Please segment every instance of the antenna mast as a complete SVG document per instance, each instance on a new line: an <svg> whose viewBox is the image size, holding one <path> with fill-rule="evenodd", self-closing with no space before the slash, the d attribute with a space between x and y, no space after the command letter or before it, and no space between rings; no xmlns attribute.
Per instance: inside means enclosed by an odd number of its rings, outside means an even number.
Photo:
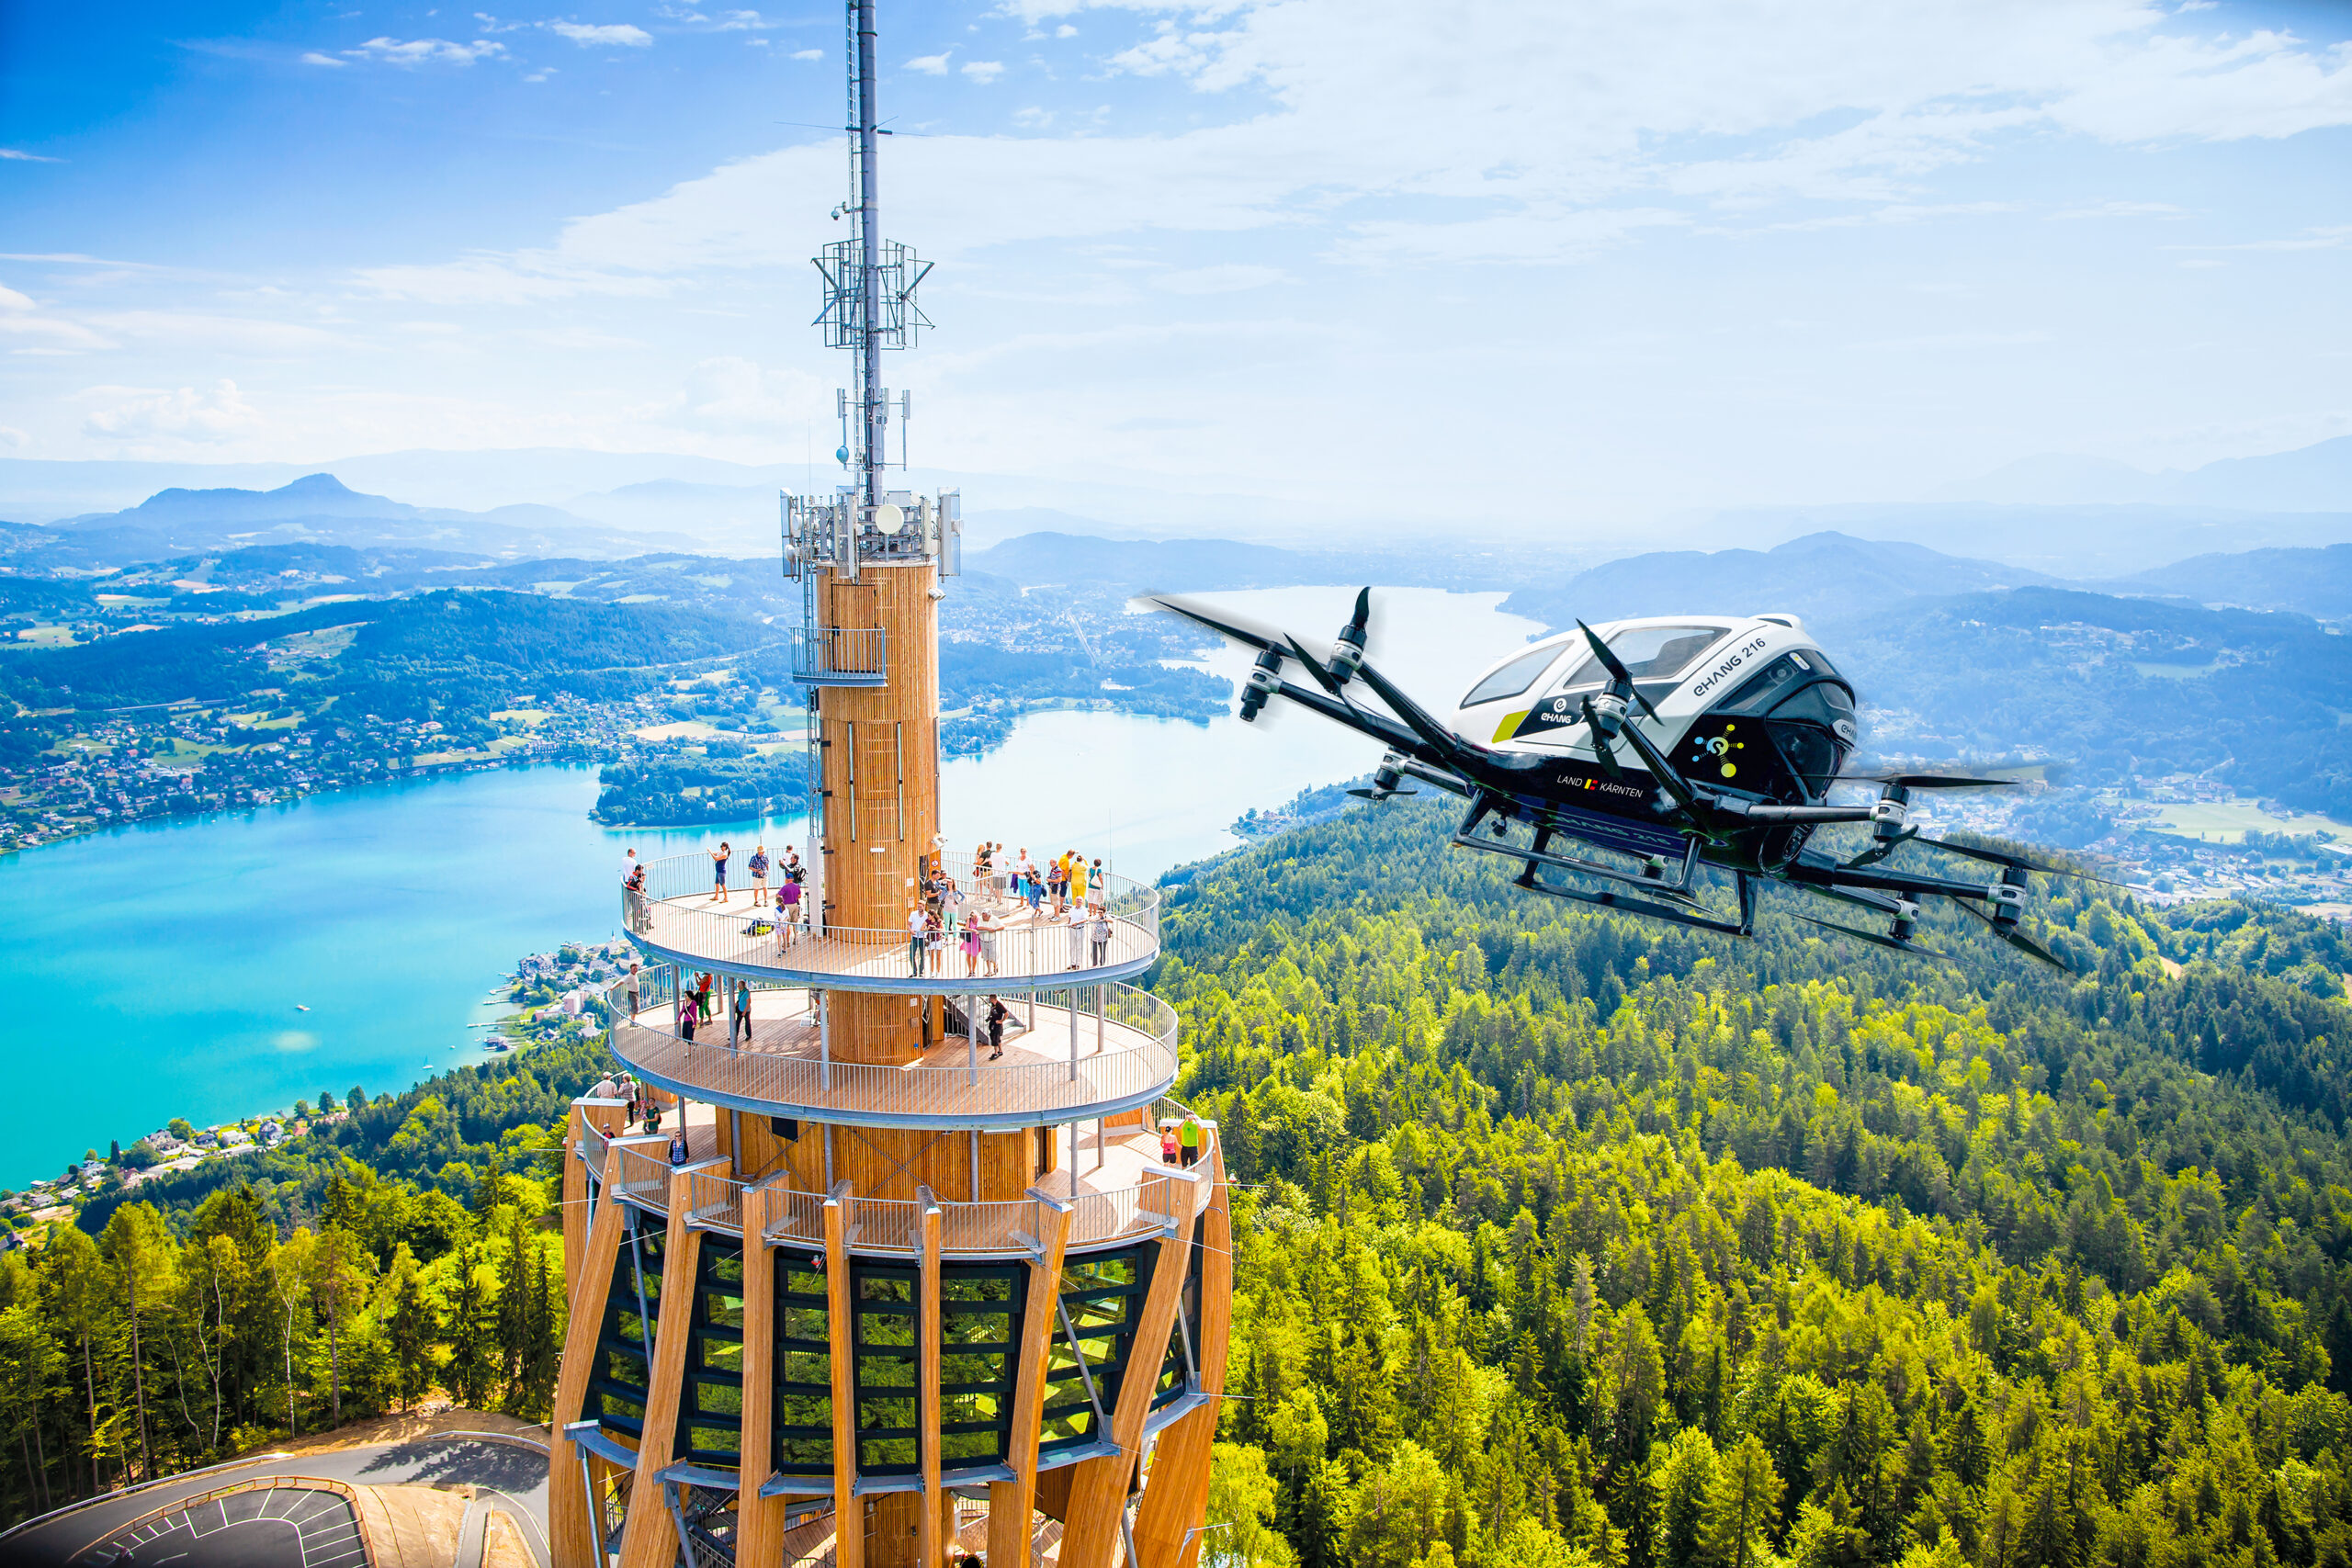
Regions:
<svg viewBox="0 0 2352 1568"><path fill-rule="evenodd" d="M853 352L855 389L842 389L836 407L842 424L842 464L854 471L857 506L865 518L884 502L891 397L882 379L881 351L914 346L919 327L930 324L916 305L916 289L928 269L907 246L881 239L878 220L878 139L882 134L876 108L875 0L847 0L849 198L833 214L851 222L850 237L826 245L816 263L826 282L825 307L820 318L828 346L849 348ZM900 467L905 467L903 426L910 412L910 400L902 390L897 401L902 429Z"/></svg>

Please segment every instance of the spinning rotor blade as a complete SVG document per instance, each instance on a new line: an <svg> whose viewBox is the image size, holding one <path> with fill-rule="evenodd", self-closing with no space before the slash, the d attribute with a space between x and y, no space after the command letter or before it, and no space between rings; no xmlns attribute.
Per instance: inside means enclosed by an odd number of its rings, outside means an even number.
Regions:
<svg viewBox="0 0 2352 1568"><path fill-rule="evenodd" d="M1285 640L1292 653L1306 669L1321 687L1330 695L1336 698L1341 697L1342 692L1340 684L1320 662L1309 655L1295 637L1286 635Z"/></svg>
<svg viewBox="0 0 2352 1568"><path fill-rule="evenodd" d="M2015 787L2020 781L2009 779L1991 779L1934 774L1903 773L1838 774L1829 776L1825 783L1867 783L1917 789L1996 787Z"/></svg>
<svg viewBox="0 0 2352 1568"><path fill-rule="evenodd" d="M1363 787L1351 788L1346 792L1350 795L1376 803L1391 798L1416 798L1420 792L1414 790L1396 790L1384 792Z"/></svg>
<svg viewBox="0 0 2352 1568"><path fill-rule="evenodd" d="M1948 954L1907 942L1839 923L1800 914L1796 918L1815 925L1898 952L1922 956L1944 963L1955 963Z"/></svg>
<svg viewBox="0 0 2352 1568"><path fill-rule="evenodd" d="M1279 651L1278 646L1262 634L1244 629L1215 618L1171 598L1159 597L1148 601L1152 604L1201 625L1230 639L1264 651Z"/></svg>
<svg viewBox="0 0 2352 1568"><path fill-rule="evenodd" d="M2112 886L2125 886L2086 871L2064 869L2002 852L1977 848L1945 840L1920 837L1908 840L1931 848L1947 851L1983 862L2050 875L2087 880Z"/></svg>
<svg viewBox="0 0 2352 1568"><path fill-rule="evenodd" d="M2075 973L2072 966L2017 929L2004 929L1992 916L1967 900L1956 900L1961 906L1990 927L1998 938L2015 948L2071 976Z"/></svg>
<svg viewBox="0 0 2352 1568"><path fill-rule="evenodd" d="M1579 619L1577 623L1596 658L1615 681L1623 682L1632 694L1632 699L1654 721L1658 719L1657 712L1646 697L1640 693L1628 671L1592 629Z"/></svg>

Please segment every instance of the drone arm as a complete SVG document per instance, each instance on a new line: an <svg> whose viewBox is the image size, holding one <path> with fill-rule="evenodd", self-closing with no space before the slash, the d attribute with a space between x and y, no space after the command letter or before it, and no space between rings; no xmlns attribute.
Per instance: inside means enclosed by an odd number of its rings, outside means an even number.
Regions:
<svg viewBox="0 0 2352 1568"><path fill-rule="evenodd" d="M1429 760L1432 748L1412 729L1341 700L1330 697L1284 681L1278 685L1278 694L1330 719L1379 740L1391 749L1400 750Z"/></svg>
<svg viewBox="0 0 2352 1568"><path fill-rule="evenodd" d="M1816 864L1803 857L1787 867L1782 874L1792 884L1835 894L1848 889L1870 889L1913 897L1923 895L1948 897L1957 900L1986 901L1995 897L1986 885L1900 872L1846 868L1837 863Z"/></svg>
<svg viewBox="0 0 2352 1568"><path fill-rule="evenodd" d="M1713 796L1711 803L1721 813L1750 822L1777 824L1791 823L1826 824L1863 822L1872 819L1869 806L1788 806L1751 802L1730 796Z"/></svg>

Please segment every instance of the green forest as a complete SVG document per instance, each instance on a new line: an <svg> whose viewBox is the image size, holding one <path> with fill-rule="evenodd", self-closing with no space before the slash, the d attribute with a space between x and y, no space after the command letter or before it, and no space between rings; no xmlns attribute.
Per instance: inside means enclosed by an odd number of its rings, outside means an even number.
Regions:
<svg viewBox="0 0 2352 1568"><path fill-rule="evenodd" d="M2083 970L2070 980L1949 924L1933 934L1958 964L1908 963L1770 915L1754 943L1668 932L1534 900L1442 847L1437 810L1393 807L1303 829L1191 876L1171 893L1168 957L1155 984L1184 1014L1193 1055L1178 1096L1218 1120L1235 1179L1238 1308L1211 1525L1230 1564L2341 1564L2351 1555L2352 1161L2346 1161L2342 932L2286 912L2211 905L2168 915L2055 889L2040 929Z"/></svg>
<svg viewBox="0 0 2352 1568"><path fill-rule="evenodd" d="M1401 802L1302 828L1167 878L1166 955L1151 982L1184 1015L1188 1057L1177 1096L1218 1121L1236 1191L1237 1306L1205 1562L1309 1568L1712 1568L2352 1563L2352 1188L2343 931L2281 910L2233 903L2153 911L2097 883L2038 886L2033 930L2078 973L2048 971L1947 919L1922 932L1951 963L1909 962L1798 923L1780 900L1746 944L1578 909L1517 891L1487 860L1447 852L1441 807ZM444 1077L277 1151L157 1183L0 1270L0 1507L8 1515L446 1390L469 1403L543 1416L562 1320L548 1156L564 1103L602 1068L596 1047L575 1040Z"/></svg>

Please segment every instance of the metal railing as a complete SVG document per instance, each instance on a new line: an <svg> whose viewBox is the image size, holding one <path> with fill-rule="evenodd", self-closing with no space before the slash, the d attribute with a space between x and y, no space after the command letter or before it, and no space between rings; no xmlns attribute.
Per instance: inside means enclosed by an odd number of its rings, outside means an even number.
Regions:
<svg viewBox="0 0 2352 1568"><path fill-rule="evenodd" d="M989 1061L980 1038L959 1032L942 1040L920 1066L832 1061L820 1030L805 1008L786 1021L808 1042L796 1048L738 1047L707 1036L686 1042L673 1022L682 971L665 964L636 976L637 1012L629 1012L628 978L609 983L605 991L611 1049L631 1070L684 1091L827 1119L848 1117L916 1126L928 1120L1066 1121L1164 1094L1179 1072L1178 1016L1166 1001L1131 986L1107 983L1014 998L1003 1043L1019 1050L1020 1059ZM729 1002L719 994L714 1021L702 1027L715 1036ZM789 988L763 984L760 996Z"/></svg>
<svg viewBox="0 0 2352 1568"><path fill-rule="evenodd" d="M960 979L978 988L1005 988L1078 973L1145 964L1159 953L1159 894L1156 887L1111 874L1089 888L1088 904L1055 916L1048 906L1035 909L989 890L974 891L953 908L942 946L915 952L907 928L854 928L831 924L804 905L789 921L772 907L754 904L740 852L730 868L729 898L713 903L714 872L707 852L647 862L644 893L623 892L625 929L644 941L686 961L808 977L810 983L857 982L863 989L903 980L910 991L951 990ZM962 939L976 917L980 952L967 961Z"/></svg>
<svg viewBox="0 0 2352 1568"><path fill-rule="evenodd" d="M887 679L887 633L883 628L807 627L795 627L792 637L792 676L798 682L821 685L883 685Z"/></svg>

